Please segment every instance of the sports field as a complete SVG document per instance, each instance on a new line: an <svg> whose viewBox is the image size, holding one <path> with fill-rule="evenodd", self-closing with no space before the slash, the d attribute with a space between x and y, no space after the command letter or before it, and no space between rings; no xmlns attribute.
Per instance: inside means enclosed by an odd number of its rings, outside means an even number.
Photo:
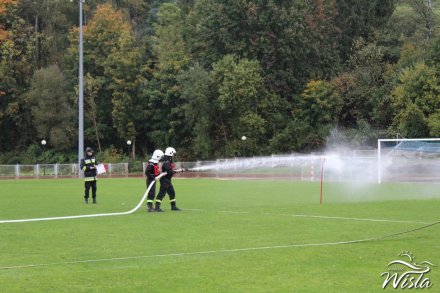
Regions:
<svg viewBox="0 0 440 293"><path fill-rule="evenodd" d="M414 229L440 220L440 185L414 184L407 183L357 186L343 183L327 183L324 187L324 204L319 206L319 183L307 182L249 180L175 179L177 202L183 212L170 212L168 200L164 201L165 213L147 213L145 207L132 215L36 222L0 224L0 292L382 292L383 274L390 261L397 259L402 251L413 252L416 262L429 261L436 265L428 275L433 286L426 291L439 292L440 284L440 224L409 233L357 243L339 244L342 242L374 238ZM83 185L80 180L0 180L0 220L117 212L129 210L137 204L145 191L144 179L105 179L98 181L98 205L84 205L82 197Z"/></svg>

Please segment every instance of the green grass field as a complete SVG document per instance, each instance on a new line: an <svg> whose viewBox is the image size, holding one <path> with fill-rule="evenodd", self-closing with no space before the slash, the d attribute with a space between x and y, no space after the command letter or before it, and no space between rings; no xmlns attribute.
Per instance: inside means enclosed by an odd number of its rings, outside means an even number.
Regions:
<svg viewBox="0 0 440 293"><path fill-rule="evenodd" d="M429 273L432 293L440 289L440 225L407 234L368 242L336 245L296 246L303 244L320 244L363 239L400 232L440 220L440 185L412 184L390 184L357 186L339 183L325 184L324 204L319 206L319 184L310 182L191 179L176 179L174 183L181 212L170 212L167 199L164 205L166 213L147 213L144 208L133 215L37 222L0 224L0 292L324 292L382 292L383 277L379 276L386 271L388 262L396 259L403 250L412 252L418 261L427 260L438 266ZM144 179L108 179L98 181L98 205L83 205L81 180L0 180L0 220L114 212L129 210L137 204L145 190ZM43 266L5 268L41 264Z"/></svg>

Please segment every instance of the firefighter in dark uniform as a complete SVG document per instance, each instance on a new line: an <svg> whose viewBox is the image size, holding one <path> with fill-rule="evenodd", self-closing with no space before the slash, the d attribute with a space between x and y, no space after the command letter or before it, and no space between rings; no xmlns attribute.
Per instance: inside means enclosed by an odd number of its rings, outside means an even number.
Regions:
<svg viewBox="0 0 440 293"><path fill-rule="evenodd" d="M86 154L85 158L81 159L80 168L84 172L85 188L85 192L84 199L86 204L88 204L89 192L90 188L92 188L92 194L93 204L96 204L97 178L96 179L97 171L96 166L98 165L94 156L93 149L87 146L86 150Z"/></svg>
<svg viewBox="0 0 440 293"><path fill-rule="evenodd" d="M167 174L161 178L160 181L161 184L159 192L156 198L155 207L155 212L164 212L160 207L163 199L166 193L168 193L170 199L171 207L171 211L180 211L180 209L176 206L175 191L171 181L172 178L175 173L183 171L183 169L175 170L174 169L173 157L176 152L174 148L169 147L165 150L165 154L163 158L162 172Z"/></svg>
<svg viewBox="0 0 440 293"><path fill-rule="evenodd" d="M161 150L155 150L153 153L152 157L148 162L145 172L146 177L146 181L147 189L150 184L156 180L156 178L160 173L160 169L158 164L161 159L163 158L164 154ZM153 204L156 193L156 185L153 185L148 194L147 201L147 210L148 212L152 212L154 211Z"/></svg>

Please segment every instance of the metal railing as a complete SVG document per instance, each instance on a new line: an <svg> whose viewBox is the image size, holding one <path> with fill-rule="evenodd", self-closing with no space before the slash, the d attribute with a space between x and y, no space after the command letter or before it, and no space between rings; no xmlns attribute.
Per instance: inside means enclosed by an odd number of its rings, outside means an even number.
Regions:
<svg viewBox="0 0 440 293"><path fill-rule="evenodd" d="M0 165L0 178L69 178L78 177L78 164L45 164L25 165L18 164L14 165ZM107 173L99 176L101 177L123 177L129 175L128 168L128 163L106 163L107 169Z"/></svg>

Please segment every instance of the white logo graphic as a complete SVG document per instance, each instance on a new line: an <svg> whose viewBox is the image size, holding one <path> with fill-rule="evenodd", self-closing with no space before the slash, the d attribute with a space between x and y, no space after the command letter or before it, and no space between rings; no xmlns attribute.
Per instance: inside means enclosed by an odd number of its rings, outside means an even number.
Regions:
<svg viewBox="0 0 440 293"><path fill-rule="evenodd" d="M405 289L417 288L420 289L425 288L429 288L433 285L430 280L426 275L431 271L431 267L435 267L435 265L428 261L424 261L419 264L414 261L415 257L409 252L403 252L398 256L410 258L408 262L403 260L398 259L390 262L387 267L389 271L381 273L381 276L385 276L385 279L383 283L382 288L386 288L390 281L394 289L400 288Z"/></svg>

